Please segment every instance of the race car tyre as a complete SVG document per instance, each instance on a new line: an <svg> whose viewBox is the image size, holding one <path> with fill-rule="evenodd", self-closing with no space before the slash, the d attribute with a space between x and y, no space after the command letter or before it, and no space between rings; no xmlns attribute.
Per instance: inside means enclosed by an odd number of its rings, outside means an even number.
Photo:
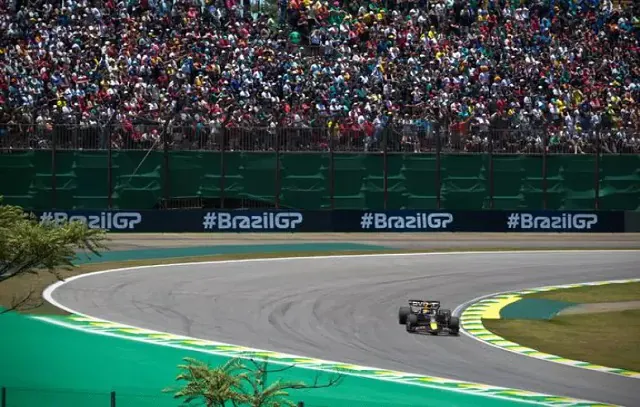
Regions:
<svg viewBox="0 0 640 407"><path fill-rule="evenodd" d="M407 320L407 316L411 313L411 309L407 306L404 306L399 308L399 315L398 313L399 324L403 325L405 324Z"/></svg>
<svg viewBox="0 0 640 407"><path fill-rule="evenodd" d="M440 309L442 310L438 310L438 315L437 313L438 320L439 322L444 323L451 318L451 310L447 309Z"/></svg>
<svg viewBox="0 0 640 407"><path fill-rule="evenodd" d="M415 332L416 327L418 322L418 320L417 316L413 314L409 314L406 319L405 328L406 326L406 331L411 333Z"/></svg>
<svg viewBox="0 0 640 407"><path fill-rule="evenodd" d="M452 316L449 321L449 330L450 334L454 335L458 335L459 331L459 317Z"/></svg>

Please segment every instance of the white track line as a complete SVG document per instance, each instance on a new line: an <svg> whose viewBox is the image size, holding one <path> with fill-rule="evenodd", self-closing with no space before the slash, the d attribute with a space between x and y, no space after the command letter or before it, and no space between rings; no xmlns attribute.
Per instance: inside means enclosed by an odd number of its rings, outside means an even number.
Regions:
<svg viewBox="0 0 640 407"><path fill-rule="evenodd" d="M506 397L494 394L469 391L457 388L450 388L424 382L419 383L408 381L402 381L390 379L383 376L370 377L365 375L339 370L324 368L319 364L318 366L293 366L303 369L327 373L338 373L342 375L374 380L378 380L403 385L410 385L442 391L449 391L470 396L476 396L499 399L515 403L549 406L548 402ZM142 338L123 336L109 332L87 330L82 327L50 319L36 315L35 319L65 328L79 331L85 333L144 343L152 345L163 346L193 352L197 352L230 358L228 354L205 349L201 349L170 343L158 343ZM247 359L264 362L275 365L291 367L291 363L260 357L235 356L241 359ZM554 397L561 397L573 401L567 402L569 406L578 403L589 403L600 404L600 402L578 399L569 397L552 395L544 393L535 393L539 396ZM328 364L338 365L342 363L287 354L285 355L291 358L310 359ZM367 370L393 371L386 369L356 365ZM415 377L427 377L440 378L433 376L407 373L407 375ZM476 384L480 383L460 381L452 379L446 379L447 381L454 382ZM183 336L179 336L185 340L206 340ZM257 353L270 351L250 348ZM123 327L138 328L133 326L117 323ZM503 387L504 390L527 391ZM486 386L497 390L500 386ZM223 345L235 346L229 344L217 343ZM111 322L102 319L99 321ZM164 332L154 331L160 334Z"/></svg>
<svg viewBox="0 0 640 407"><path fill-rule="evenodd" d="M394 257L429 256L468 255L502 255L536 253L594 253L601 252L605 253L618 252L640 252L640 249L618 249L602 250L568 249L566 250L519 250L497 251L471 251L449 252L405 253L389 253L346 255L314 256L294 257L264 258L210 261L163 264L129 267L99 271L77 275L55 283L45 288L42 295L44 299L53 305L70 313L87 317L89 316L65 306L52 298L52 293L61 286L67 283L78 279L96 275L117 272L133 271L145 269L182 266L195 265L245 263L258 262L273 262L303 260L334 259L357 258Z"/></svg>
<svg viewBox="0 0 640 407"><path fill-rule="evenodd" d="M471 334L461 327L460 330L466 336L491 347L525 357L558 364L564 366L571 367L594 372L610 374L619 377L625 377L631 379L640 379L640 377L625 376L618 373L606 371L596 370L548 359L531 356L503 347L491 343ZM468 301L460 305L453 310L452 314L460 317L464 311L472 305L485 299L504 294L517 294L521 291L533 290L541 288L560 287L557 289L562 289L565 284L557 284L559 285L544 286L527 288L516 290L503 291L481 296ZM596 283L606 283L606 285L612 284L629 282L629 280L638 280L636 279L618 279L614 280L610 280L592 281L574 284L585 284L585 286ZM590 363L588 362L575 360L578 362Z"/></svg>
<svg viewBox="0 0 640 407"><path fill-rule="evenodd" d="M53 305L72 314L97 319L104 322L128 326L124 324L95 317L85 314L64 305L55 300L52 295L55 290L65 284L78 279L108 273L134 271L146 269L195 265L224 264L262 262L281 262L301 260L312 260L358 258L394 257L463 255L468 256L496 255L507 256L511 254L544 253L564 253L568 254L579 253L593 253L640 252L640 249L602 249L598 250L578 249L569 249L565 250L518 250L496 251L468 251L446 252L408 253L389 253L346 255L314 256L295 257L243 259L176 263L129 267L98 271L74 276L50 285L43 292L43 298ZM489 294L466 302L457 307L453 312L456 316L470 304L495 294ZM474 337L461 328L463 334L482 343L486 343ZM156 331L161 334L174 335L168 332ZM494 345L488 344L498 349L507 350ZM142 328L130 326L132 328L142 329ZM189 339L199 340L197 337Z"/></svg>

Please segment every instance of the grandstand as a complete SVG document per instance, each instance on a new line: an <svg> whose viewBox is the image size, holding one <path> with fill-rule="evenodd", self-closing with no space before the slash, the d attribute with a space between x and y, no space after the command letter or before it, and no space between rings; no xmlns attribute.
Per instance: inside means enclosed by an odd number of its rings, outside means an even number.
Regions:
<svg viewBox="0 0 640 407"><path fill-rule="evenodd" d="M636 4L598 0L426 1L282 1L261 11L247 2L210 0L204 1L55 1L38 0L0 3L0 193L9 202L32 208L115 208L138 209L199 206L271 206L313 209L349 208L572 209L637 209L640 205L640 51L639 15Z"/></svg>

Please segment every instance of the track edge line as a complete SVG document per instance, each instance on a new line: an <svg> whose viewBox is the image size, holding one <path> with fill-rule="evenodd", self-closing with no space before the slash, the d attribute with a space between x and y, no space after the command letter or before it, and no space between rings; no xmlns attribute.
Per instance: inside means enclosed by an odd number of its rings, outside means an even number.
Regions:
<svg viewBox="0 0 640 407"><path fill-rule="evenodd" d="M60 303L53 298L53 292L62 285L81 278L108 273L134 271L144 269L187 266L197 264L223 264L259 262L309 260L380 257L440 256L455 255L502 255L532 253L565 253L588 252L638 252L640 249L567 249L563 250L545 249L535 250L456 251L444 252L405 253L373 253L369 254L286 257L223 260L195 261L178 263L137 266L103 270L78 275L53 283L44 289L42 295L45 300L55 306L75 316L79 316L99 322L112 324L139 330L154 331L146 329L97 318L77 311ZM554 402L522 399L512 396L505 396L466 389L458 389L407 381L397 381L382 377L373 377L339 371L339 373L359 377L405 384L492 398L537 405L560 405L558 399L562 399L561 405L566 407L573 406L585 407L590 406L614 406L616 405L594 401L527 391L529 390L502 387L431 376L400 372L339 362L325 361L318 359L294 355L286 355L295 358L314 360L323 363L349 365L356 366L361 369L383 371L449 382L455 382L467 385L483 387L495 391L503 391L519 392L532 397L546 397L553 398ZM31 316L31 318L71 329L80 330L87 333L103 335L143 342L154 345L175 347L229 357L234 357L219 353L167 344L99 331L92 330L53 320L44 316ZM461 328L463 334L491 346L497 347L471 335ZM186 340L214 342L197 338L179 336ZM283 355L282 353L250 348L253 352L266 352ZM331 371L304 366L296 366L305 369ZM156 334L176 335L155 330ZM453 311L454 316L460 310L461 305ZM285 364L269 359L270 363ZM218 343L219 345L238 346L230 344ZM495 293L484 297L488 297L501 294ZM464 304L471 304L474 299Z"/></svg>
<svg viewBox="0 0 640 407"><path fill-rule="evenodd" d="M593 281L573 284L565 284L545 286L524 289L517 291L504 291L481 296L468 301L455 308L452 314L460 317L461 325L461 333L470 338L492 347L515 354L567 366L595 372L610 374L631 379L640 379L640 372L631 371L626 369L597 365L589 362L570 359L557 355L552 355L542 351L524 346L520 346L532 352L543 353L546 357L529 355L523 351L517 351L504 346L501 346L493 342L507 341L515 343L507 338L504 338L487 329L482 322L482 316L478 317L474 316L472 321L481 325L484 331L480 334L495 336L493 340L485 340L464 328L465 320L465 313L473 307L487 300L503 295L523 295L537 290L544 291L551 291L568 288L575 288L596 285L606 285L636 282L640 282L640 278L633 278L631 279L624 279ZM593 365L594 367L576 365L575 363L581 363ZM567 360L565 361L560 360L554 360L555 358ZM619 372L609 370L618 370Z"/></svg>

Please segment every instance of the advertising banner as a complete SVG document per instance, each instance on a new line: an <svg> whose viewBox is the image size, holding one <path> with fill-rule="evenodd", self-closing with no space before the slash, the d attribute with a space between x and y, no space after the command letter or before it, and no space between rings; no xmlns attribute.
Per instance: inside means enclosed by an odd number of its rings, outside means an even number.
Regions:
<svg viewBox="0 0 640 407"><path fill-rule="evenodd" d="M300 211L279 211L275 210L261 211L233 210L235 211L178 210L120 211L53 211L34 212L41 222L72 221L83 221L93 228L100 228L115 232L164 233L195 232L209 232L213 233L226 232L293 232L316 231L323 222L318 220L318 215L324 219L329 219L329 214L321 212L307 213Z"/></svg>
<svg viewBox="0 0 640 407"><path fill-rule="evenodd" d="M96 210L66 211L52 210L34 213L43 222L78 221L87 223L90 227L104 229L115 232L169 233L174 232L240 233L245 232L357 232L361 233L376 232L549 232L619 233L625 231L625 212L517 211L430 211L411 210L377 211L341 210L331 211L257 210L227 210L101 211Z"/></svg>
<svg viewBox="0 0 640 407"><path fill-rule="evenodd" d="M567 212L545 211L532 212L516 211L420 211L404 210L402 211L335 211L333 215L333 223L335 232L455 232L496 232L500 233L511 232L600 232L613 233L624 232L624 212Z"/></svg>

